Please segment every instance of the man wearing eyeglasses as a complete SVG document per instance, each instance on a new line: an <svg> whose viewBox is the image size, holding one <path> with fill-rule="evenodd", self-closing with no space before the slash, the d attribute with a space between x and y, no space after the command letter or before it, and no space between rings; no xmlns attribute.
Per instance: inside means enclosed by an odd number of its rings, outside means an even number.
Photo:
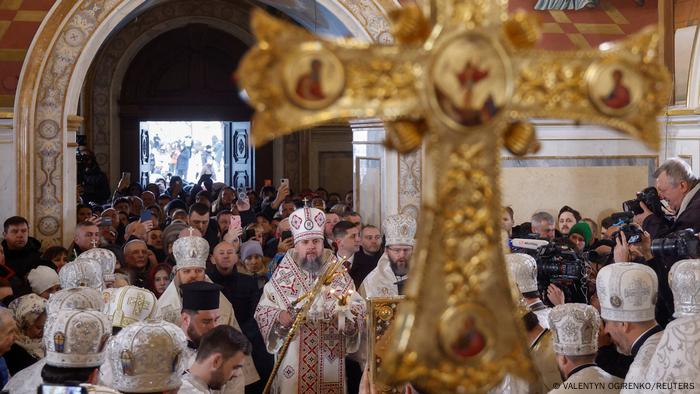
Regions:
<svg viewBox="0 0 700 394"><path fill-rule="evenodd" d="M400 214L388 217L384 220L383 227L386 238L386 246L383 254L380 258L376 268L366 277L361 286L359 291L365 298L395 296L403 294L403 287L407 278L410 261L415 243L416 221L411 216Z"/></svg>

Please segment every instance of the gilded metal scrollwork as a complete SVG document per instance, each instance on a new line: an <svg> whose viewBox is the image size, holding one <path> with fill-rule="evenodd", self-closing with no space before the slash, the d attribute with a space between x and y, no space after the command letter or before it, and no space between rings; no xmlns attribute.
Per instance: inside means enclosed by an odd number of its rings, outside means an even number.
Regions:
<svg viewBox="0 0 700 394"><path fill-rule="evenodd" d="M251 24L259 42L243 58L235 77L256 111L251 134L256 145L323 122L376 117L386 122L387 146L405 153L425 144L433 177L423 195L417 248L414 254L406 295L392 322L389 349L381 365L390 385L411 381L424 393L485 392L509 374L532 380L531 363L508 284L500 240L499 156L502 145L518 156L534 151L538 145L530 118L566 118L612 127L657 148L659 144L656 116L662 111L670 93L670 76L658 58L659 33L653 27L598 50L553 53L532 49L540 31L537 19L522 13L507 16L505 0L433 0L428 18L414 5L391 11L396 45L370 45L346 39L327 41L257 10Z"/></svg>

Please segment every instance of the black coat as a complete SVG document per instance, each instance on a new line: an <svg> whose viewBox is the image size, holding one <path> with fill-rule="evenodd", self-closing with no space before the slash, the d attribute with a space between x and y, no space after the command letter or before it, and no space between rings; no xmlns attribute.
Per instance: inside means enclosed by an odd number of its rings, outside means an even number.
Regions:
<svg viewBox="0 0 700 394"><path fill-rule="evenodd" d="M24 248L17 250L9 250L7 242L3 240L2 245L4 252L7 266L15 272L13 276L7 278L10 282L13 292L13 299L23 295L31 293L31 289L27 280L27 276L30 271L40 265L44 265L56 270L56 266L51 261L43 260L39 251L41 244L36 238L29 237L28 241Z"/></svg>
<svg viewBox="0 0 700 394"><path fill-rule="evenodd" d="M33 364L39 360L31 355L23 348L19 345L15 343L11 347L9 351L3 355L11 375L14 375L20 371L28 367Z"/></svg>
<svg viewBox="0 0 700 394"><path fill-rule="evenodd" d="M265 344L254 316L255 310L264 289L260 285L260 276L253 276L240 273L235 268L231 274L226 276L222 275L213 265L207 271L207 276L215 283L225 287L222 291L224 295L231 303L238 322L244 335L248 338L252 345L252 357L256 368L260 376L260 381L246 387L246 393L258 393L262 391L274 365L274 357L266 349ZM265 275L261 279L266 280Z"/></svg>
<svg viewBox="0 0 700 394"><path fill-rule="evenodd" d="M645 231L649 232L652 239L656 239L663 238L674 232L688 228L693 229L696 233L700 231L700 191L693 196L683 212L672 222L667 221L654 214L648 216L644 221L642 226ZM656 257L646 263L656 272L659 283L659 295L656 307L656 316L658 323L664 327L672 319L672 315L674 311L673 300L673 296L668 281L668 274L673 264L681 259L668 257L664 258Z"/></svg>
<svg viewBox="0 0 700 394"><path fill-rule="evenodd" d="M362 249L354 255L352 265L349 270L348 273L353 280L356 289L358 290L363 281L370 272L376 268L378 262L382 255L382 250L373 255L367 255Z"/></svg>
<svg viewBox="0 0 700 394"><path fill-rule="evenodd" d="M646 231L651 235L652 239L662 238L673 232L689 228L693 229L696 232L700 232L700 191L698 191L690 201L686 208L673 222L669 222L662 218L654 214L648 216L644 221L642 227Z"/></svg>

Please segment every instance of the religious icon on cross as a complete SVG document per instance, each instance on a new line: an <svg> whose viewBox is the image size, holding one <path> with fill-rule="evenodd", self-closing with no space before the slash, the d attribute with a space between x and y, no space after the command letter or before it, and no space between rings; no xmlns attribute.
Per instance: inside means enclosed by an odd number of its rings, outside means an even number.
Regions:
<svg viewBox="0 0 700 394"><path fill-rule="evenodd" d="M423 196L417 247L406 288L407 299L398 308L383 369L387 383L412 381L432 392L485 392L510 373L531 379L531 366L523 334L519 330L502 254L500 225L499 160L502 146L517 155L525 155L538 147L531 118L570 119L615 128L657 149L660 141L656 119L670 96L670 76L659 60L659 34L653 27L597 50L550 52L534 49L540 27L537 19L522 12L507 16L507 0L434 0L423 10L413 3L391 12L395 45L367 44L345 39L329 41L256 10L250 23L259 42L242 59L235 78L256 111L252 123L252 140L258 145L300 129L356 118L378 118L385 122L387 146L406 153L425 145L430 178ZM304 94L289 89L298 86L315 60L321 61Z"/></svg>

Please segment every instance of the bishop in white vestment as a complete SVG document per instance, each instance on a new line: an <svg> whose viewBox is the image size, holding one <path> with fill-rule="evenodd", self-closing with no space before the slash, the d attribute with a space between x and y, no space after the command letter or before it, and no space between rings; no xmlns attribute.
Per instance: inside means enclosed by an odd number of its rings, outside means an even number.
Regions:
<svg viewBox="0 0 700 394"><path fill-rule="evenodd" d="M663 333L652 357L647 375L650 382L665 383L654 391L658 393L696 392L700 390L700 260L680 260L672 266L669 275L669 281L673 294L675 319L668 324Z"/></svg>
<svg viewBox="0 0 700 394"><path fill-rule="evenodd" d="M209 246L206 240L198 235L179 238L173 245L173 253L176 260L175 277L158 300L156 317L163 320L181 326L182 297L180 286L197 281L212 282L205 274L206 261L209 255ZM254 383L260 379L251 357L249 355L245 357L243 376L235 378L221 391L226 393L241 394L245 391L245 386ZM241 329L236 319L232 305L221 292L219 298L219 308L221 316L219 323L229 325L240 331ZM195 352L185 353L191 365L194 359Z"/></svg>
<svg viewBox="0 0 700 394"><path fill-rule="evenodd" d="M317 280L336 261L332 251L323 249L324 212L313 208L300 208L289 217L295 244L295 248L289 250L277 267L271 279L265 286L263 295L256 310L255 315L268 351L281 358L278 353L283 345L296 314L306 302L313 302L308 315L291 341L274 381L272 391L276 393L314 393L323 394L334 393L341 394L345 392L345 356L358 350L363 332L366 307L363 299L355 291L353 282L347 272L339 271L330 285L326 286L314 300L303 299L297 303L303 295L312 290Z"/></svg>
<svg viewBox="0 0 700 394"><path fill-rule="evenodd" d="M561 375L567 379L556 389L551 390L549 394L559 394L568 392L577 393L601 393L612 394L618 392L622 379L609 374L595 364L595 360L598 347L598 337L600 325L600 319L597 310L589 305L577 303L569 303L555 306L549 315L549 326L552 333L553 348L556 354L556 359Z"/></svg>
<svg viewBox="0 0 700 394"><path fill-rule="evenodd" d="M365 298L397 296L403 294L403 285L407 278L410 261L415 244L416 222L411 216L400 214L387 217L384 221L383 228L386 238L386 245L384 253L380 258L375 269L369 273L360 287L360 292Z"/></svg>
<svg viewBox="0 0 700 394"><path fill-rule="evenodd" d="M601 316L605 321L605 331L609 333L619 352L632 355L634 359L625 378L625 386L620 393L643 393L648 392L645 383L653 383L649 380L648 373L649 365L662 335L663 329L655 322L655 304L658 293L658 279L655 272L646 265L634 263L615 263L603 267L597 275L596 286L601 308Z"/></svg>

